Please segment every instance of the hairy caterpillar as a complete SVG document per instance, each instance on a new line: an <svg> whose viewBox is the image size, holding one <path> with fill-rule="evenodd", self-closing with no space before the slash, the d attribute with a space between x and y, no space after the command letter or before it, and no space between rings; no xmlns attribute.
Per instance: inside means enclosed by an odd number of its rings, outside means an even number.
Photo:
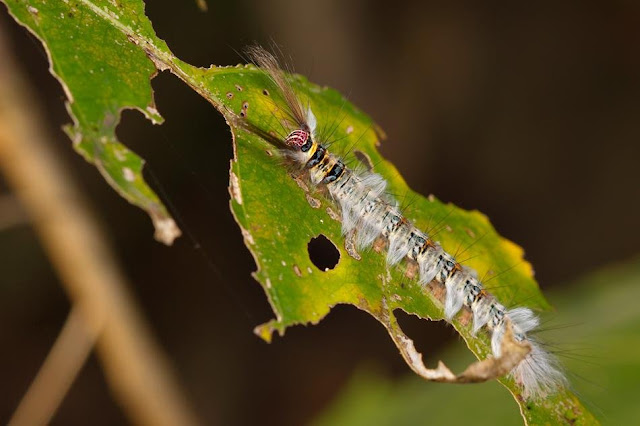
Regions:
<svg viewBox="0 0 640 426"><path fill-rule="evenodd" d="M386 192L387 182L378 174L368 171L356 171L346 166L344 161L319 140L317 119L310 107L303 104L290 87L275 58L261 48L255 47L249 50L250 56L273 80L286 104L286 109L279 111L286 116L286 133L279 137L256 128L247 122L240 120L250 130L279 148L283 156L305 175L309 182L324 190L340 209L343 236L354 241L357 249L364 249L380 242L386 247L386 262L390 267L404 261L416 266L419 283L424 287L433 282L444 289L444 315L450 321L463 307L471 313L473 334L486 327L491 335L491 349L496 360L505 357L505 342L512 340L527 348L527 354L516 361L506 371L522 386L524 398L539 398L552 392L566 381L553 356L545 351L529 334L539 325L539 320L529 308L508 309L486 290L474 270L462 265L426 232L419 229L403 215L395 199Z"/></svg>

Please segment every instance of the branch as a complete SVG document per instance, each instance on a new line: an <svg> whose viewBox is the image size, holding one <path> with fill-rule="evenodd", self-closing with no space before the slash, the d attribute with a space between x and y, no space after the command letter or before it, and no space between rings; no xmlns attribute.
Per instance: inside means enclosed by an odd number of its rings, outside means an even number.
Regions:
<svg viewBox="0 0 640 426"><path fill-rule="evenodd" d="M79 373L90 353L100 332L100 328L89 329L86 320L86 316L77 305L71 311L60 334L37 375L32 382L9 422L11 426L30 425L44 425L49 424L61 402Z"/></svg>
<svg viewBox="0 0 640 426"><path fill-rule="evenodd" d="M0 32L0 132L0 167L31 218L45 250L74 306L79 307L88 330L100 330L97 342L97 350L108 380L116 398L132 422L139 424L166 425L184 425L198 423L176 383L167 362L151 335L126 288L126 281L121 272L84 200L53 149L37 107L28 102L38 97L27 86L14 65L2 33Z"/></svg>

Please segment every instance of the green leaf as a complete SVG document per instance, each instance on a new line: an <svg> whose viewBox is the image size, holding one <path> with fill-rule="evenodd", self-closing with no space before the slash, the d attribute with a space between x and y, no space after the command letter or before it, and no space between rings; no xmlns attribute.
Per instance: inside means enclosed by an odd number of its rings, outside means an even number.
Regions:
<svg viewBox="0 0 640 426"><path fill-rule="evenodd" d="M406 275L411 271L405 266L388 268L383 254L372 250L362 253L359 260L349 255L335 214L337 210L333 202L310 186L303 188L290 170L282 166L275 150L258 137L236 127L234 131L237 160L232 165L232 209L259 268L255 275L264 287L276 316L274 320L257 328L256 332L269 342L273 330L283 334L287 327L297 324L317 323L337 304L348 303L368 312L385 326L401 351L404 335L396 323L393 311L399 309L422 318L434 320L444 319L441 299ZM437 235L444 248L451 253L467 248L463 256L470 258L466 264L491 278L487 287L506 304L526 301L526 306L542 310L550 308L532 276L531 264L523 260L522 248L498 235L485 216L476 211L465 211L430 196L426 198L410 190L395 168L381 157L376 148L379 138L371 119L355 108L334 90L318 87L298 76L294 83L301 98L309 101L320 123L324 122L331 128L336 142L330 147L334 152L343 153L345 160L353 165L359 161L351 148L355 147L370 158L375 170L387 180L390 192L410 201L407 216L422 229L436 228L441 231ZM228 92L234 95L232 100L225 102L230 110L240 112L243 104L248 104L247 118L267 131L278 125L269 105L282 101L271 96L275 89L266 77L248 70L226 75ZM514 395L528 424L569 424L578 419L584 424L598 423L572 393L566 389L542 401L527 402L522 399L520 389L511 380L504 378L500 380ZM312 265L307 248L308 241L322 233L340 249L340 261L334 269L324 272ZM472 336L468 323L469 317L462 315L453 324L478 359L485 359L491 353L487 334ZM232 92L235 86L242 87L242 92Z"/></svg>
<svg viewBox="0 0 640 426"><path fill-rule="evenodd" d="M147 211L153 220L156 230L156 238L168 244L181 233L164 206L142 178L143 160L117 140L115 133L122 109L135 108L156 124L163 122L154 105L150 79L156 72L156 67L144 51L145 43L151 41L158 52L169 53L166 45L156 37L150 23L144 15L144 4L140 1L87 1L5 0L12 16L42 41L51 61L51 71L62 85L68 98L68 110L74 124L65 128L75 148L86 160L95 165L107 181L124 198Z"/></svg>
<svg viewBox="0 0 640 426"><path fill-rule="evenodd" d="M399 309L426 319L439 320L443 317L441 296L418 285L407 265L389 269L382 254L371 250L358 254L346 249L340 229L337 207L324 195L283 166L277 150L239 124L241 116L265 132L281 129L275 108L283 108L283 99L265 74L251 66L195 68L174 57L163 42L156 37L140 0L96 1L35 1L5 0L15 18L43 40L53 60L53 69L73 99L69 107L76 123L69 133L79 151L99 168L108 181L128 200L146 209L158 224L173 224L165 209L141 178L142 160L115 140L114 131L122 108L137 108L153 121L161 120L154 109L149 80L157 68L170 70L225 115L232 128L236 159L231 163L231 207L259 270L254 274L266 293L277 318L255 330L267 341L275 330L282 334L291 325L319 322L336 304L348 302L370 313L384 325L411 368L416 369L413 345L397 324L393 311ZM549 308L532 276L531 265L522 259L522 248L500 237L482 213L464 211L431 196L426 198L410 190L396 169L376 151L382 133L369 118L333 90L317 86L298 76L291 81L299 95L310 103L319 121L319 128L331 129L332 151L342 154L352 166L358 163L356 152L370 161L389 184L389 190L405 203L405 215L424 230L435 231L444 248L452 253L464 250L465 263L490 279L490 289L505 305L525 301L527 306L543 310ZM573 394L566 390L546 400L528 404L519 398L520 390L510 379L500 380L515 396L526 418L556 423L588 422L592 419ZM323 233L341 252L336 268L322 272L312 264L307 248L310 239ZM453 323L473 353L482 360L490 354L487 333L472 336L468 326L469 316L461 315Z"/></svg>

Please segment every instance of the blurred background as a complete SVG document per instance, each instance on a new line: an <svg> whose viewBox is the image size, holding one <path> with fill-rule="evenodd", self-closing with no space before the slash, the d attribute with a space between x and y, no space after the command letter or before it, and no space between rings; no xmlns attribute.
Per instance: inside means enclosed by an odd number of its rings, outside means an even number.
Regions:
<svg viewBox="0 0 640 426"><path fill-rule="evenodd" d="M640 4L629 1L578 1L507 4L467 1L440 2L300 1L207 1L208 11L199 10L195 1L147 1L147 12L157 32L178 57L194 65L230 65L242 62L237 52L248 44L277 42L290 58L293 68L319 84L333 86L370 115L389 135L380 149L416 191L486 213L500 233L523 247L541 286L554 304L570 307L586 295L577 282L605 266L617 263L616 273L601 273L590 288L602 299L622 281L630 292L638 287L640 192ZM9 34L16 59L35 89L60 153L89 200L132 284L134 294L199 416L207 424L304 424L316 420L330 424L373 424L363 419L340 417L390 404L388 413L414 413L404 424L428 423L435 395L479 403L474 413L505 424L519 423L517 409L506 392L494 384L482 385L487 391L420 382L414 378L381 325L354 307L339 306L316 327L294 327L268 345L252 334L253 327L273 317L261 288L249 275L256 268L228 208L228 167L232 152L230 134L220 114L171 74L161 73L153 81L158 109L167 122L155 127L137 112L126 111L118 129L119 139L147 160L146 175L186 232L171 248L154 242L152 224L144 212L129 205L108 186L96 170L77 155L60 127L69 122L61 87L49 73L46 56L38 41L11 20L4 5L0 5L0 27ZM71 307L27 219L2 226L0 238L0 422L8 419L54 341ZM127 420L112 398L97 360L91 357L55 416L54 424L118 424ZM448 327L401 315L401 325L426 354L428 364L462 346ZM626 292L596 314L576 307L578 325L567 335L588 334L610 311L636 311ZM595 400L617 384L605 375L611 359L598 359L583 381L591 382ZM627 338L624 381L637 373L637 339ZM611 422L608 404L594 400L595 410ZM620 318L626 330L631 318L638 327L638 316ZM0 177L3 200L12 193ZM384 424L385 413L371 418Z"/></svg>

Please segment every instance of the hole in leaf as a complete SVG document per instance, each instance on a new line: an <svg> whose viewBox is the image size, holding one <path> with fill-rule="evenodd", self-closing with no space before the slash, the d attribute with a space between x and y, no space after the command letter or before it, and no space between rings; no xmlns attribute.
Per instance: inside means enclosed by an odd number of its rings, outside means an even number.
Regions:
<svg viewBox="0 0 640 426"><path fill-rule="evenodd" d="M417 350L421 353L426 354L425 359L427 359L446 344L457 338L457 335L453 328L443 321L430 321L422 319L415 315L407 313L402 308L396 308L393 312L401 329L408 337L412 339Z"/></svg>
<svg viewBox="0 0 640 426"><path fill-rule="evenodd" d="M324 235L320 234L319 236L311 239L308 244L308 252L310 260L320 270L325 272L334 268L338 263L340 259L340 253L335 244Z"/></svg>

